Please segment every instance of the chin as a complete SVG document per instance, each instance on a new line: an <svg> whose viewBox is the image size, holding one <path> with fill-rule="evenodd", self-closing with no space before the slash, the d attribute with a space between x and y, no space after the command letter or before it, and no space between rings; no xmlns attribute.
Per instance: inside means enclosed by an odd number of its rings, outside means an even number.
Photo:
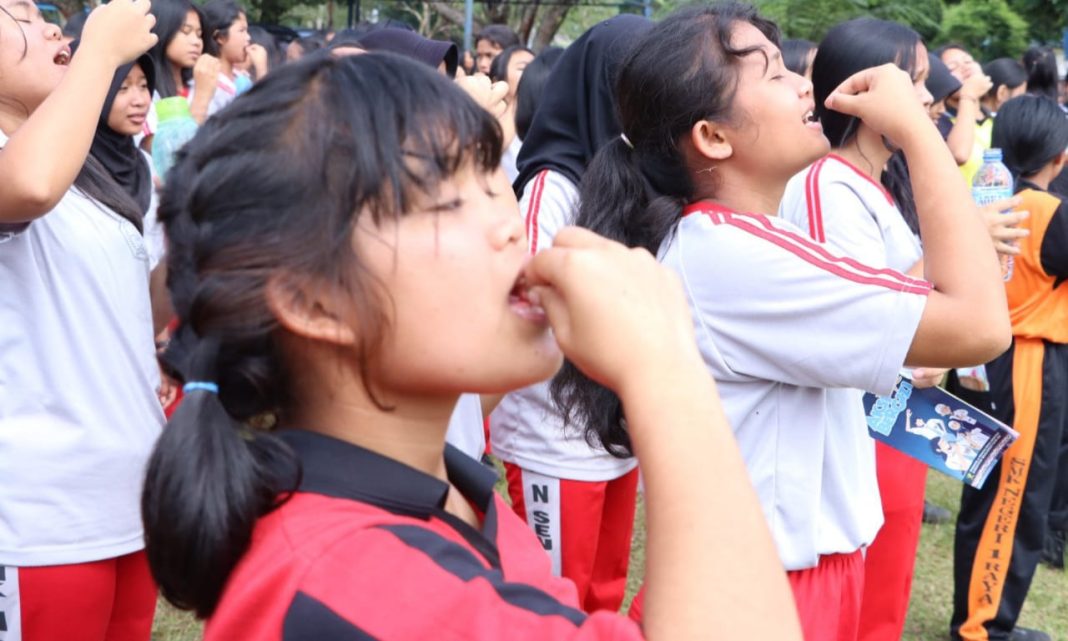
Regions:
<svg viewBox="0 0 1068 641"><path fill-rule="evenodd" d="M555 348L547 352L539 351L535 354L512 359L509 373L502 372L495 376L492 386L496 388L488 393L502 393L516 390L548 380L556 374L563 364L563 355Z"/></svg>

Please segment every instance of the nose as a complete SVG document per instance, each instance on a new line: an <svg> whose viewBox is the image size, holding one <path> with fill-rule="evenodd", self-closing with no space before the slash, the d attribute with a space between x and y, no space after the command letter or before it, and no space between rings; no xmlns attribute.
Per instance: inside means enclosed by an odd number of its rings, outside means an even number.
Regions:
<svg viewBox="0 0 1068 641"><path fill-rule="evenodd" d="M492 208L494 215L490 233L491 237L491 244L494 248L503 249L514 244L520 244L525 251L527 247L527 237L525 219L520 213L514 194L507 183L507 178L503 178L503 182L495 179L498 184L493 187L496 192L495 196L489 199L488 206ZM498 170L502 178L504 171Z"/></svg>
<svg viewBox="0 0 1068 641"><path fill-rule="evenodd" d="M49 40L61 40L62 36L61 28L57 25L52 23L45 23L44 30L44 37Z"/></svg>
<svg viewBox="0 0 1068 641"><path fill-rule="evenodd" d="M794 73L798 81L798 90L799 96L805 97L811 95L813 91L813 83L807 77Z"/></svg>
<svg viewBox="0 0 1068 641"><path fill-rule="evenodd" d="M133 99L133 106L138 107L146 105L150 102L151 98L150 93L146 90L140 90L135 92Z"/></svg>

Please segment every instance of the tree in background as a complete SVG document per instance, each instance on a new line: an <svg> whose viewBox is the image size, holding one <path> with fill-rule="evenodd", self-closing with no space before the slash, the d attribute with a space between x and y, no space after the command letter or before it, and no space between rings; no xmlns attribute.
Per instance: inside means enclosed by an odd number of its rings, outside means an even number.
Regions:
<svg viewBox="0 0 1068 641"><path fill-rule="evenodd" d="M785 35L790 38L803 38L818 42L829 28L843 21L863 16L867 16L894 21L911 26L928 42L936 39L940 31L944 8L942 0L755 0L756 6L766 15L777 22Z"/></svg>
<svg viewBox="0 0 1068 641"><path fill-rule="evenodd" d="M962 0L959 4L948 7L944 13L941 42L958 42L967 47L977 60L987 61L1000 57L1019 58L1028 45L1029 23L1012 9L1005 0ZM1059 18L1055 23L1058 27L1064 23Z"/></svg>
<svg viewBox="0 0 1068 641"><path fill-rule="evenodd" d="M537 52L550 44L572 8L580 4L579 0L524 0L520 2L510 2L506 0L481 0L476 2L474 22L474 30L476 34L484 26L490 24L504 24L510 26L519 36L521 42L529 42L532 49ZM464 23L463 2L434 1L427 4L446 21L461 29Z"/></svg>
<svg viewBox="0 0 1068 641"><path fill-rule="evenodd" d="M1029 23L1029 37L1036 41L1046 43L1060 43L1063 29L1068 26L1068 0L1010 0L1009 4L1012 9L1021 16L1026 16Z"/></svg>

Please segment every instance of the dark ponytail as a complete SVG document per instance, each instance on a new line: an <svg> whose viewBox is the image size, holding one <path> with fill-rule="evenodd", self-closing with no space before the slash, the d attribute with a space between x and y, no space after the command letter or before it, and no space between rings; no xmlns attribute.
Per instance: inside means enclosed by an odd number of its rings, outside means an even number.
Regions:
<svg viewBox="0 0 1068 641"><path fill-rule="evenodd" d="M1052 49L1048 47L1035 46L1030 48L1023 54L1022 61L1027 73L1027 93L1046 97L1054 101L1058 101L1058 92L1059 76L1057 66L1056 57Z"/></svg>
<svg viewBox="0 0 1068 641"><path fill-rule="evenodd" d="M912 186L910 174L904 154L899 150L893 153L881 175L881 182L891 195L895 204L909 228L916 236L920 236L919 219Z"/></svg>
<svg viewBox="0 0 1068 641"><path fill-rule="evenodd" d="M352 234L362 215L375 222L404 216L420 193L429 193L470 162L486 173L500 165L501 141L499 125L457 86L427 66L387 53L340 57L316 53L274 71L200 128L194 138L182 149L164 187L158 214L168 237L168 285L180 326L177 342L185 348L169 364L187 383L216 385L217 392L192 388L164 430L149 461L142 502L148 560L165 599L204 618L213 614L228 578L248 547L256 520L280 504L299 485L300 467L291 452L270 430L276 425L289 425L302 400L294 397L294 372L283 346L284 333L267 302L267 283L280 278L299 289L305 282L326 288L350 304L361 325L360 343L354 348L362 380L369 386L369 363L384 323L384 294L353 249Z"/></svg>
<svg viewBox="0 0 1068 641"><path fill-rule="evenodd" d="M723 121L729 120L737 78L736 61L760 48L735 49L730 43L735 22L751 23L774 43L780 42L776 25L760 17L750 5L725 3L685 8L670 15L640 37L618 71L616 97L624 136L603 146L590 163L580 185L580 208L577 224L632 247L643 247L655 254L673 230L686 205L697 198L691 172L679 144L697 122L705 119ZM625 428L621 403L615 394L584 376L568 361L550 384L553 398L566 422L585 425L587 442L603 445L612 455L625 456L631 451Z"/></svg>
<svg viewBox="0 0 1068 641"><path fill-rule="evenodd" d="M148 464L142 503L148 559L164 598L182 609L190 609L204 619L212 614L228 577L247 548L255 521L281 501L285 492L297 488L300 472L293 454L281 440L234 420L222 400L232 395L224 384L218 391L194 390L188 393L163 432ZM203 383L217 381L218 338L201 339L193 354L189 370L190 378Z"/></svg>
<svg viewBox="0 0 1068 641"><path fill-rule="evenodd" d="M1068 119L1055 101L1043 95L1026 94L1004 102L994 121L992 132L992 147L1002 149L1003 162L1016 179L1030 177L1039 172L1068 148Z"/></svg>
<svg viewBox="0 0 1068 641"><path fill-rule="evenodd" d="M845 80L859 71L891 62L911 75L915 74L917 64L915 52L921 38L913 29L895 22L871 18L858 18L833 26L819 43L812 67L813 97L816 105L815 112L832 147L841 148L853 140L860 123L859 118L827 108L824 101Z"/></svg>

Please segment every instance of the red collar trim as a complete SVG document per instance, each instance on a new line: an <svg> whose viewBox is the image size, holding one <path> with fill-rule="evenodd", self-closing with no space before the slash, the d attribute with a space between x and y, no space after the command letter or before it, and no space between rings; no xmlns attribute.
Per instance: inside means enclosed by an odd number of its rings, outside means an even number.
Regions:
<svg viewBox="0 0 1068 641"><path fill-rule="evenodd" d="M875 180L869 175L844 158L834 153L830 153L825 157L835 160L850 169L859 176L877 188L886 198L891 205L895 204L891 195L883 185Z"/></svg>

